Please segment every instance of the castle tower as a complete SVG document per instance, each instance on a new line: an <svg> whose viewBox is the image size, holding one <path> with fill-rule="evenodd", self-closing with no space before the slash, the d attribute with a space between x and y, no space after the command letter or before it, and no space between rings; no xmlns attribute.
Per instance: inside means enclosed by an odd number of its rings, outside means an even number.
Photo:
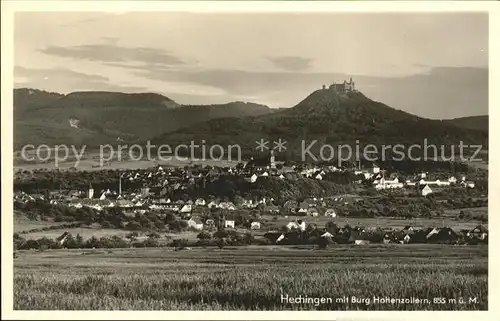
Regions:
<svg viewBox="0 0 500 321"><path fill-rule="evenodd" d="M90 182L88 191L87 195L89 199L92 199L94 195L94 190L91 183Z"/></svg>
<svg viewBox="0 0 500 321"><path fill-rule="evenodd" d="M270 165L269 163L271 169L275 169L276 168L275 159L274 152L272 149L270 152L270 157L269 161Z"/></svg>

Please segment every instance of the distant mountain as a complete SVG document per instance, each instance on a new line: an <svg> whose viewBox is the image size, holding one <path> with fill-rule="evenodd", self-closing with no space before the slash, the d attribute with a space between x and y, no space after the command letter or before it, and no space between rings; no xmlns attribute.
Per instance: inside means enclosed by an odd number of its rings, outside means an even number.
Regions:
<svg viewBox="0 0 500 321"><path fill-rule="evenodd" d="M239 144L245 152L255 153L256 142L261 139L270 140L270 148L279 137L287 141L287 150L283 156L294 158L299 154L303 139L306 147L314 140L319 141L310 150L318 152L317 148L323 144L337 145L342 144L350 144L354 146L358 140L361 146L368 144L383 145L405 144L407 147L412 144L423 144L425 138L429 143L442 144L459 144L460 141L487 145L488 133L483 131L460 128L447 122L422 118L390 107L370 99L358 91L341 94L331 89L322 89L313 92L294 107L269 114L243 118L220 118L201 123L159 136L151 141L158 143L182 143L205 140L209 144L220 144L224 146Z"/></svg>
<svg viewBox="0 0 500 321"><path fill-rule="evenodd" d="M457 118L446 120L444 120L444 122L455 125L455 126L463 128L484 131L488 132L489 124L489 116L487 115L482 115L480 116L473 116L467 117Z"/></svg>
<svg viewBox="0 0 500 321"><path fill-rule="evenodd" d="M26 109L39 107L48 105L53 103L64 96L64 95L58 93L54 93L40 90L27 88L14 89L14 98L13 96L14 104L20 109Z"/></svg>
<svg viewBox="0 0 500 321"><path fill-rule="evenodd" d="M26 144L86 144L90 147L108 143L116 143L118 137L125 142L135 142L145 140L151 137L200 122L223 117L241 117L263 115L273 111L266 106L252 103L238 102L216 105L184 106L162 95L150 93L131 94L112 92L76 92L65 95L24 88L14 90L14 143L16 148Z"/></svg>

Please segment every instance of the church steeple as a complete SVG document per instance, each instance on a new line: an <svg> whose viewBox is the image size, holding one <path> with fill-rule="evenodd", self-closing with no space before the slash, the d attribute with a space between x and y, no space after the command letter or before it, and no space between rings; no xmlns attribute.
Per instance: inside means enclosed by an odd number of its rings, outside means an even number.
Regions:
<svg viewBox="0 0 500 321"><path fill-rule="evenodd" d="M275 159L274 152L272 149L270 152L269 164L271 169L275 169L276 168Z"/></svg>
<svg viewBox="0 0 500 321"><path fill-rule="evenodd" d="M91 183L90 182L87 195L89 199L92 199L94 194L94 190Z"/></svg>

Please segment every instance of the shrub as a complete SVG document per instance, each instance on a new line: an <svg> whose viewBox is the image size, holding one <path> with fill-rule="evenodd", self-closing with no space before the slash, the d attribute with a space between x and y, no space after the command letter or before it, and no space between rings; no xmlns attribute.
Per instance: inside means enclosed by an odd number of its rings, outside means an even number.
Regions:
<svg viewBox="0 0 500 321"><path fill-rule="evenodd" d="M324 249L328 248L328 247L331 243L331 242L330 238L326 237L319 237L316 244L318 245L319 249Z"/></svg>
<svg viewBox="0 0 500 321"><path fill-rule="evenodd" d="M149 238L157 239L161 237L157 232L152 232L147 235Z"/></svg>
<svg viewBox="0 0 500 321"><path fill-rule="evenodd" d="M100 222L100 225L104 228L112 228L112 226L110 222L106 220L104 220Z"/></svg>
<svg viewBox="0 0 500 321"><path fill-rule="evenodd" d="M99 245L101 245L98 239L94 236L93 236L87 240L84 244L83 246L86 248L98 248L102 247Z"/></svg>
<svg viewBox="0 0 500 321"><path fill-rule="evenodd" d="M197 238L200 240L209 240L213 237L212 236L209 232L205 231L203 231L197 235Z"/></svg>
<svg viewBox="0 0 500 321"><path fill-rule="evenodd" d="M220 248L218 249L223 249L227 242L226 241L224 238L219 238L218 240L217 238L216 245Z"/></svg>
<svg viewBox="0 0 500 321"><path fill-rule="evenodd" d="M188 243L188 240L186 239L174 239L171 243L170 245L177 248L182 249L186 247Z"/></svg>
<svg viewBox="0 0 500 321"><path fill-rule="evenodd" d="M131 241L135 241L137 239L138 235L138 233L136 232L133 232L129 233L124 237L130 240Z"/></svg>
<svg viewBox="0 0 500 321"><path fill-rule="evenodd" d="M132 221L128 223L126 227L128 230L137 231L142 229L142 228L141 224L135 221Z"/></svg>
<svg viewBox="0 0 500 321"><path fill-rule="evenodd" d="M38 241L36 240L27 240L21 247L21 249L39 249L40 247L40 245Z"/></svg>
<svg viewBox="0 0 500 321"><path fill-rule="evenodd" d="M229 236L229 232L227 230L223 229L220 229L214 233L213 237L216 238L225 238Z"/></svg>
<svg viewBox="0 0 500 321"><path fill-rule="evenodd" d="M201 239L197 241L196 245L204 247L207 246L211 245L211 241L207 239Z"/></svg>
<svg viewBox="0 0 500 321"><path fill-rule="evenodd" d="M142 243L144 243L144 247L158 247L159 245L158 239L153 237L149 237Z"/></svg>
<svg viewBox="0 0 500 321"><path fill-rule="evenodd" d="M248 232L244 234L243 239L244 243L250 245L254 242L254 235L253 237L252 233Z"/></svg>

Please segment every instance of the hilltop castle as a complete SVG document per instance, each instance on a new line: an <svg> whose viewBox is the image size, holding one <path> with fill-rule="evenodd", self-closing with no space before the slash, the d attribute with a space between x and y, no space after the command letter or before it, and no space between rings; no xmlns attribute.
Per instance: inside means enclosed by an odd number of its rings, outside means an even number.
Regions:
<svg viewBox="0 0 500 321"><path fill-rule="evenodd" d="M329 90L333 90L339 93L346 93L356 91L355 87L355 83L353 81L351 76L349 83L345 80L344 79L343 83L337 83L335 82L329 86ZM326 85L323 85L323 89L326 89Z"/></svg>

